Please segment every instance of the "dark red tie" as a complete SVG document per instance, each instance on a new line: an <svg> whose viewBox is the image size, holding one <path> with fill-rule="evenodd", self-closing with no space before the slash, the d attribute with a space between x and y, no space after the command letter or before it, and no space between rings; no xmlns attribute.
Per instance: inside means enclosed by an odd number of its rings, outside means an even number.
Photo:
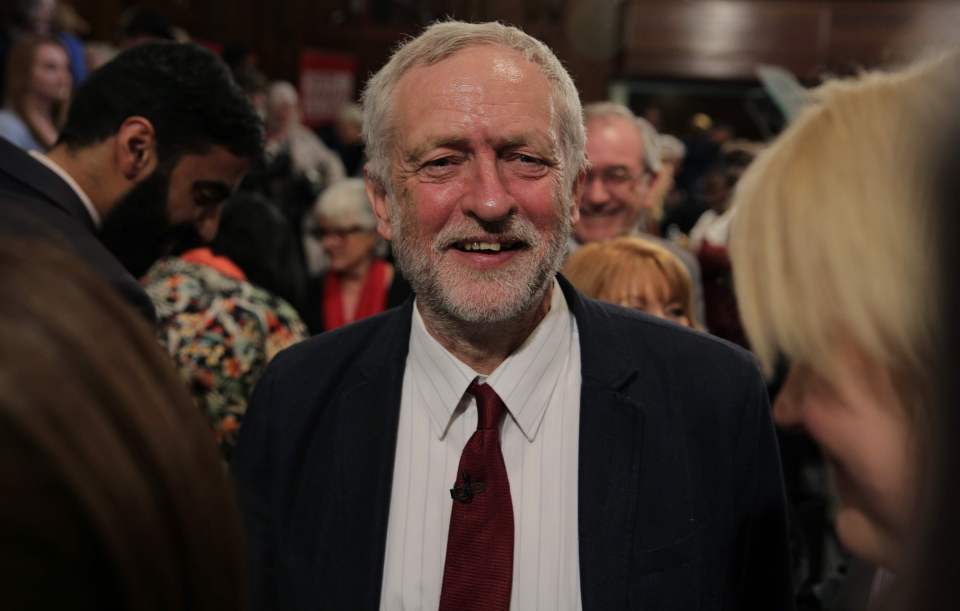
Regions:
<svg viewBox="0 0 960 611"><path fill-rule="evenodd" d="M463 449L457 473L457 480L451 491L453 501L439 611L508 611L510 604L513 569L514 523L509 483L500 445L499 428L506 412L505 404L490 386L474 381L467 391L476 398L478 409L478 427Z"/></svg>

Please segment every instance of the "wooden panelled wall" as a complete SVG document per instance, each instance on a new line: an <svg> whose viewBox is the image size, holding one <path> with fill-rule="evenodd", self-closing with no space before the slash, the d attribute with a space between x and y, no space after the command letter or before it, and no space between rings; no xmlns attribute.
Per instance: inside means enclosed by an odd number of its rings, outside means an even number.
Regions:
<svg viewBox="0 0 960 611"><path fill-rule="evenodd" d="M960 2L828 2L806 1L756 2L734 1L672 2L645 2L633 0L624 9L624 39L621 72L632 77L659 76L678 78L738 79L751 78L758 63L782 65L804 79L815 79L825 73L844 73L861 68L900 62L937 47L960 44L956 34L960 29Z"/></svg>
<svg viewBox="0 0 960 611"><path fill-rule="evenodd" d="M758 62L779 64L810 80L827 71L846 72L855 66L871 66L898 58L931 40L949 37L960 28L960 2L860 2L701 0L273 0L147 0L139 3L155 8L196 37L219 42L244 41L258 51L264 71L272 78L296 79L298 52L304 47L352 54L357 58L361 81L385 62L391 48L406 35L416 33L424 22L444 14L472 20L498 19L521 26L550 45L571 71L585 100L603 99L612 77L716 79L750 79ZM132 0L73 0L75 8L93 25L93 38L110 39L118 16Z"/></svg>

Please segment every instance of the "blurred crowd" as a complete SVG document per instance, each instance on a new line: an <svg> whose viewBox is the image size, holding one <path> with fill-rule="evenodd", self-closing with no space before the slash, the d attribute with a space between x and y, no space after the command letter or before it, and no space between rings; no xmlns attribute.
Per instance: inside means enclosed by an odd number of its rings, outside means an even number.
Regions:
<svg viewBox="0 0 960 611"><path fill-rule="evenodd" d="M1 301L0 381L8 398L0 410L1 498L21 498L0 508L0 583L22 583L14 608L39 609L126 586L123 596L155 596L156 605L117 608L241 608L240 524L221 462L231 460L253 391L270 360L287 347L403 304L413 295L369 200L364 178L364 111L359 103L344 105L331 125L317 131L303 123L298 87L260 72L252 49L228 45L217 59L154 10L135 8L121 16L113 44L84 42L88 28L69 4L55 0L13 0L0 40L0 272L8 297ZM607 101L584 104L588 167L562 273L582 294L721 338L754 352L767 375L786 484L796 609L935 608L921 587L937 522L926 522L923 499L940 508L941 459L951 454L938 437L951 402L935 392L943 374L946 315L939 209L953 208L948 180L957 176L950 143L955 62L942 60L825 84L813 91L809 109L772 142L740 141L731 128L704 116L693 117L686 133L666 134L622 104ZM82 222L62 221L63 210L34 214L30 198L68 199ZM37 593L50 573L64 579L58 592ZM125 567L106 584L97 564ZM221 570L212 570L201 547L216 548ZM175 565L181 561L197 574L182 582ZM203 115L183 124L182 118L207 105ZM849 495L838 510L834 488ZM166 100L153 108L146 100L158 94ZM42 171L63 177L55 188ZM128 271L140 286L124 284Z"/></svg>

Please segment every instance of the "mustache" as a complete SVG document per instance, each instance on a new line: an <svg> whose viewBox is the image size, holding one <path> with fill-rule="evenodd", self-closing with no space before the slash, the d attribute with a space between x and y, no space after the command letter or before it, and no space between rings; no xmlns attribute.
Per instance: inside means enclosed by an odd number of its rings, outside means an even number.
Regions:
<svg viewBox="0 0 960 611"><path fill-rule="evenodd" d="M531 222L513 215L507 220L493 224L484 224L478 221L465 221L452 226L445 227L434 237L433 244L435 250L440 251L447 249L461 242L468 241L512 243L522 247L534 247L540 245L541 237Z"/></svg>

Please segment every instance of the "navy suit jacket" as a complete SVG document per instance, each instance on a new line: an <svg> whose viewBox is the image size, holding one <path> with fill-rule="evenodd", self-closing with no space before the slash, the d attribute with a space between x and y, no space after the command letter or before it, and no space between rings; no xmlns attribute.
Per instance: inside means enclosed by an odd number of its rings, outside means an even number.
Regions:
<svg viewBox="0 0 960 611"><path fill-rule="evenodd" d="M52 243L75 253L109 282L132 305L151 321L155 321L155 311L152 302L136 280L98 239L94 222L83 203L70 186L54 172L8 141L0 137L0 236L36 239Z"/></svg>
<svg viewBox="0 0 960 611"><path fill-rule="evenodd" d="M779 459L764 383L748 353L727 343L636 312L585 299L561 277L564 294L577 322L581 344L582 374L579 452L579 543L582 604L585 610L780 610L792 608L785 505ZM294 346L274 359L258 386L246 417L233 464L249 535L253 610L377 609L379 603L401 392L412 316L412 300L401 307Z"/></svg>

